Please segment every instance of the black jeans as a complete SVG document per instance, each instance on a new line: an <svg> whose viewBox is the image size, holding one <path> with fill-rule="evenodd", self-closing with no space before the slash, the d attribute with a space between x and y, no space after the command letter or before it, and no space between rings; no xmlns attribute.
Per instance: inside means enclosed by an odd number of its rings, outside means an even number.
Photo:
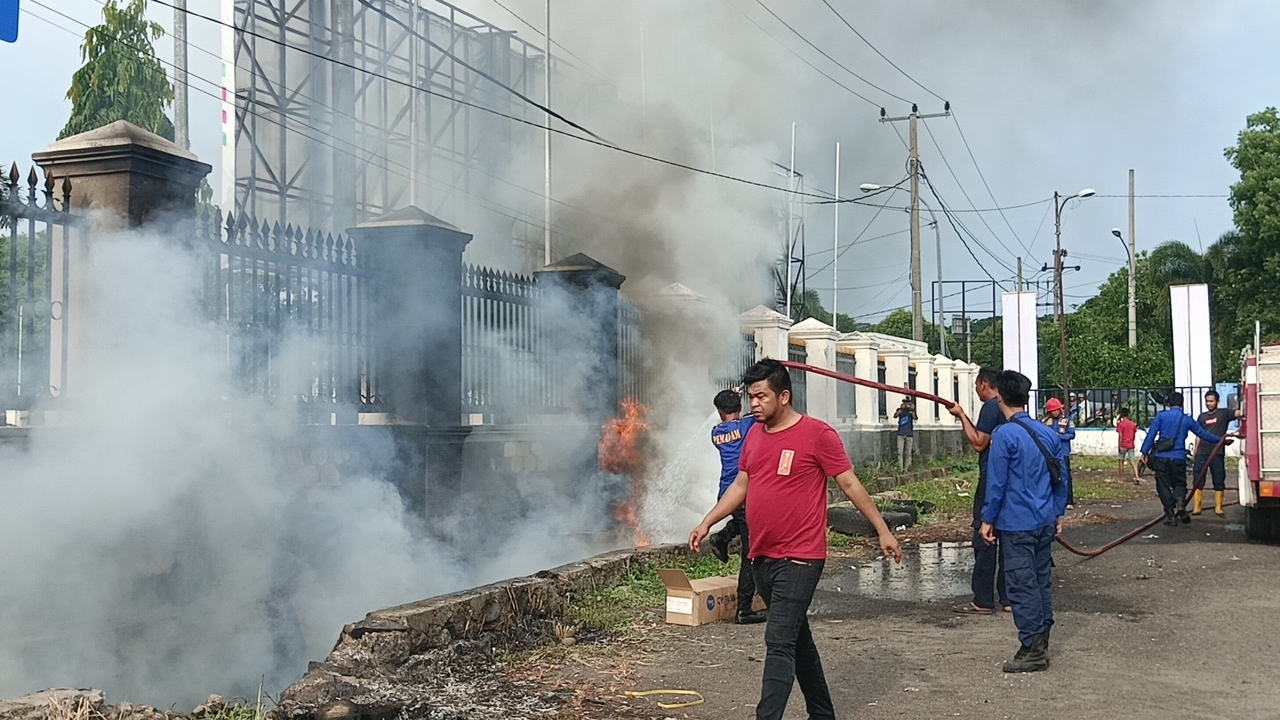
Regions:
<svg viewBox="0 0 1280 720"><path fill-rule="evenodd" d="M997 608L997 598L1001 608L1009 605L1000 540L997 532L997 542L988 546L975 527L973 532L972 543L974 554L974 565L971 583L974 606L990 609Z"/></svg>
<svg viewBox="0 0 1280 720"><path fill-rule="evenodd" d="M740 554L741 564L738 579L737 593L739 614L750 613L756 591L756 586L751 562L748 557L750 540L749 531L746 520L745 505L734 511L722 532L726 541L730 541L736 536L741 538L741 545Z"/></svg>
<svg viewBox="0 0 1280 720"><path fill-rule="evenodd" d="M756 584L768 607L768 618L765 631L766 655L763 671L761 696L756 713L757 720L780 720L783 716L793 684L797 681L805 699L807 714L813 720L832 720L836 717L818 652L808 622L807 613L824 566L825 560L800 560L757 557L753 563Z"/></svg>
<svg viewBox="0 0 1280 720"><path fill-rule="evenodd" d="M1153 456L1150 463L1155 475L1158 493L1166 515L1172 515L1183 510L1185 504L1187 484L1185 459L1178 460Z"/></svg>

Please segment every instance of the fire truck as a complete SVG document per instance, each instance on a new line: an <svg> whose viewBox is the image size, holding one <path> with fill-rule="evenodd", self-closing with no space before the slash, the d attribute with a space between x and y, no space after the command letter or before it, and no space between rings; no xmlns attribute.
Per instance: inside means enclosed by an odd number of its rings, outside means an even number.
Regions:
<svg viewBox="0 0 1280 720"><path fill-rule="evenodd" d="M1259 333L1255 332L1254 346L1244 351L1241 389L1243 401L1240 435L1245 440L1238 478L1239 502L1246 510L1245 534L1251 539L1280 540L1280 344L1263 346L1258 342Z"/></svg>

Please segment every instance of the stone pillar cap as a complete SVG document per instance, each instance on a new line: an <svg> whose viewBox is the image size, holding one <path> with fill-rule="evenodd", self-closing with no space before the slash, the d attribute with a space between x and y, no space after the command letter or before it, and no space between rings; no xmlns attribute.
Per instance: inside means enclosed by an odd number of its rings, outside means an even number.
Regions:
<svg viewBox="0 0 1280 720"><path fill-rule="evenodd" d="M814 318L807 318L800 322L791 326L790 331L793 334L798 335L807 339L829 339L834 340L838 339L839 334L833 327L822 322Z"/></svg>
<svg viewBox="0 0 1280 720"><path fill-rule="evenodd" d="M49 145L46 151L50 153L70 151L78 151L127 146L143 147L179 157L195 162L199 162L198 157L190 151L156 134L124 120L120 120L98 128L61 139Z"/></svg>
<svg viewBox="0 0 1280 720"><path fill-rule="evenodd" d="M771 308L759 305L739 315L739 320L746 325L756 327L775 327L790 328L793 323L787 316Z"/></svg>
<svg viewBox="0 0 1280 720"><path fill-rule="evenodd" d="M459 233L464 233L461 229L412 205L405 207L360 223L356 228L415 227L433 227Z"/></svg>
<svg viewBox="0 0 1280 720"><path fill-rule="evenodd" d="M583 253L576 253L545 266L535 274L563 275L567 277L586 277L592 280L598 280L617 290L625 280L625 276L614 269Z"/></svg>

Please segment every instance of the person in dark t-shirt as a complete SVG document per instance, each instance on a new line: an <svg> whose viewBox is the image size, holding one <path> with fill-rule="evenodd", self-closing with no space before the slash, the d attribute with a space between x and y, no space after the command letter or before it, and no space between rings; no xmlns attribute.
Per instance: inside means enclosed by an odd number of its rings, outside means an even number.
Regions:
<svg viewBox="0 0 1280 720"><path fill-rule="evenodd" d="M982 367L975 381L975 391L983 403L976 425L970 421L961 405L957 404L948 411L961 422L966 439L978 454L979 476L973 499L972 543L975 559L971 585L974 599L968 604L955 608L956 612L971 614L990 614L995 612L997 598L1001 608L1008 610L1010 606L1007 594L998 536L995 543L989 545L977 534L981 523L981 511L985 498L990 438L996 427L1005 422L1005 417L999 407L995 385L999 372L992 368Z"/></svg>
<svg viewBox="0 0 1280 720"><path fill-rule="evenodd" d="M1210 460L1214 445L1197 438L1196 442L1192 477L1194 481L1199 480L1203 468L1208 464L1214 490L1216 516L1224 516L1223 503L1225 491L1225 451L1220 449ZM1208 432L1221 437L1227 432L1227 426L1235 417L1235 413L1227 409L1219 407L1220 397L1216 390L1209 390L1204 397L1206 410L1197 417L1197 423ZM1192 515L1200 515L1202 510L1203 491L1200 485L1194 490ZM1230 444L1231 440L1227 439L1224 444Z"/></svg>

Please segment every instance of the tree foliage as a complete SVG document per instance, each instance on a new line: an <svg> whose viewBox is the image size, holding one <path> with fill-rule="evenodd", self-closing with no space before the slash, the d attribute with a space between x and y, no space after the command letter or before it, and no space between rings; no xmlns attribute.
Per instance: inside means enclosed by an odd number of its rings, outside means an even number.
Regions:
<svg viewBox="0 0 1280 720"><path fill-rule="evenodd" d="M122 8L116 0L107 0L103 7L103 23L87 29L81 48L83 66L73 74L71 86L66 96L72 103L72 113L59 138L85 132L123 119L170 140L174 139L174 127L165 110L173 102L174 92L163 67L156 57L152 42L164 36L163 27L146 19L146 0L131 0Z"/></svg>
<svg viewBox="0 0 1280 720"><path fill-rule="evenodd" d="M817 290L806 290L792 296L791 317L794 323L809 318L814 318L828 325L832 325L832 313L823 307ZM834 327L840 332L850 332L858 328L853 317L843 313L839 313L839 324Z"/></svg>
<svg viewBox="0 0 1280 720"><path fill-rule="evenodd" d="M878 323L865 327L870 331L911 340L913 334L912 313L904 309L896 309L890 313ZM927 343L930 353L938 354L941 350L939 328L936 324L924 320L923 325L923 340ZM948 355L954 358L958 356L958 345L954 337L948 331L947 335Z"/></svg>

